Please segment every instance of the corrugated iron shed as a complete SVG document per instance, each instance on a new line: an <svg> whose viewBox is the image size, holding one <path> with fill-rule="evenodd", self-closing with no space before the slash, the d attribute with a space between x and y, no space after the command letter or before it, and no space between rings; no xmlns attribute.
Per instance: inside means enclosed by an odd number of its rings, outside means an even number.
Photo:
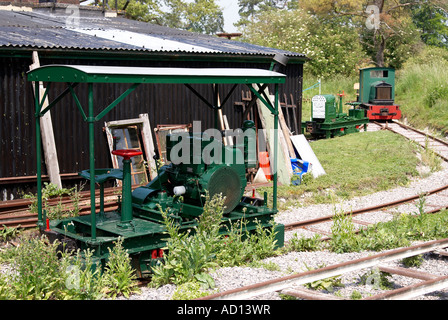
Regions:
<svg viewBox="0 0 448 320"><path fill-rule="evenodd" d="M132 50L155 53L213 53L223 55L245 55L272 56L277 53L281 53L293 58L305 59L303 54L254 45L247 43L175 29L119 17L111 17L99 16L97 12L90 10L79 10L79 16L76 20L72 19L71 13L64 10L51 10L47 8L38 8L31 12L9 11L0 11L0 48L23 48L46 49L52 48L63 49L104 50Z"/></svg>
<svg viewBox="0 0 448 320"><path fill-rule="evenodd" d="M35 153L34 99L31 85L25 78L32 60L32 51L38 51L41 65L54 64L69 64L99 66L218 68L251 68L268 69L275 54L282 53L290 58L288 65L281 72L287 75L286 83L280 87L281 98L285 95L293 97L297 106L300 124L303 63L307 59L303 54L263 47L237 41L179 30L118 17L107 17L100 11L90 8L80 10L80 19L75 21L67 19L72 13L61 5L53 5L49 8L33 8L27 11L10 11L0 10L0 201L18 197L23 192L34 191L36 174ZM213 126L213 113L193 94L185 86L177 84L149 84L138 88L103 119L108 121L137 118L141 113L148 113L152 129L161 124L185 124L197 120L203 120L203 130ZM64 181L69 176L88 167L88 131L72 100L64 98L61 102L66 105L51 112L60 169ZM242 90L248 89L243 85L239 85L222 109L227 117L231 128L238 128L242 122L242 109L234 103L242 100ZM129 86L125 84L101 85L95 90L95 101L99 108L111 102ZM110 155L105 135L102 131L102 124L97 123L96 159L97 167L111 167ZM213 88L199 85L194 88L205 97L211 97ZM87 101L86 88L81 84L76 89L80 102ZM65 89L55 85L50 94L56 94ZM230 85L222 85L222 92L228 92ZM45 163L42 171L45 175Z"/></svg>

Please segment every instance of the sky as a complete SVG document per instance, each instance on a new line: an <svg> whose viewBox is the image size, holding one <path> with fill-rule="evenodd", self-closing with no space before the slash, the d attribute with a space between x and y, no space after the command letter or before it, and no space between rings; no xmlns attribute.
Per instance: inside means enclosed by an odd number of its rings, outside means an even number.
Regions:
<svg viewBox="0 0 448 320"><path fill-rule="evenodd" d="M217 0L216 2L219 6L223 8L224 22L224 31L229 33L238 32L237 28L233 26L233 23L237 22L239 19L238 9L239 9L237 0Z"/></svg>

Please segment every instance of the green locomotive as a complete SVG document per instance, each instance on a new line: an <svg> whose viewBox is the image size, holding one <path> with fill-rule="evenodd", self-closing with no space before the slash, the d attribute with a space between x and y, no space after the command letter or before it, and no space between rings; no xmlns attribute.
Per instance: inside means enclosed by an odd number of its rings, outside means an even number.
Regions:
<svg viewBox="0 0 448 320"><path fill-rule="evenodd" d="M306 130L309 133L315 138L323 137L328 138L359 132L361 127L366 128L369 118L365 117L364 110L356 108L352 108L348 110L348 114L343 112L342 98L344 94L338 94L339 98L339 106L334 95L324 94L326 95L317 95L312 98L311 103L312 120L304 122L302 125Z"/></svg>
<svg viewBox="0 0 448 320"><path fill-rule="evenodd" d="M395 69L384 67L373 67L360 69L359 82L359 94L357 100L358 101L347 103L353 106L365 110L366 117L370 120L384 120L401 119L401 111L399 107L395 102Z"/></svg>

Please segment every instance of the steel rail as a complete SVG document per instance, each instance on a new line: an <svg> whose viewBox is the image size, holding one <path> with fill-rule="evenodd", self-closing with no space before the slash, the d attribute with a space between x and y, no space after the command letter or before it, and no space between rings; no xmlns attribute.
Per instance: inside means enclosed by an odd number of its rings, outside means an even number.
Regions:
<svg viewBox="0 0 448 320"><path fill-rule="evenodd" d="M420 283L397 289L385 292L380 294L365 298L362 300L406 300L420 296L425 294L444 289L448 287L448 276L441 276L434 279L427 280Z"/></svg>
<svg viewBox="0 0 448 320"><path fill-rule="evenodd" d="M421 194L416 195L401 199L378 205L359 209L347 211L342 214L344 215L351 215L353 216L365 213L399 205L405 203L419 199ZM322 217L301 221L285 224L285 230L288 231L310 225L331 221L334 217L334 215L327 215ZM448 185L447 185L426 192L421 193L427 195L432 195L448 189ZM442 208L431 210L436 212L443 208Z"/></svg>
<svg viewBox="0 0 448 320"><path fill-rule="evenodd" d="M354 271L377 266L384 263L413 256L429 252L443 248L448 247L448 238L431 241L408 247L396 249L366 257L321 268L305 272L282 277L255 284L242 287L214 294L197 299L200 300L226 300L230 299L241 300L252 298L264 294L289 289L293 286L300 285ZM447 279L437 279L428 281L438 282L437 283L439 289L443 282L443 286L447 285Z"/></svg>
<svg viewBox="0 0 448 320"><path fill-rule="evenodd" d="M400 122L396 120L392 120L393 122L406 129L408 129L425 136L427 136L432 139L445 145L448 146L448 141L443 140L434 136L424 132L420 130L407 125Z"/></svg>
<svg viewBox="0 0 448 320"><path fill-rule="evenodd" d="M394 121L390 124L395 124L407 130L410 130L423 136L426 138L427 137L432 140L442 144L447 147L448 147L448 142L433 136L429 134L414 128L401 123L397 121ZM384 127L381 123L373 122L382 128L390 131L400 135L411 141L413 141L424 147L420 142L399 132L388 126L388 122ZM432 148L433 152L436 153L439 157L448 162L448 158ZM447 151L448 153L448 148Z"/></svg>
<svg viewBox="0 0 448 320"><path fill-rule="evenodd" d="M37 226L38 217L37 213L25 213L18 215L0 215L0 230L6 227L16 227L20 226L20 228L32 228ZM116 201L109 202L104 202L104 211L107 212L115 210L118 208ZM79 216L88 215L91 213L91 209L90 205L79 206ZM100 207L99 202L96 206L97 211Z"/></svg>

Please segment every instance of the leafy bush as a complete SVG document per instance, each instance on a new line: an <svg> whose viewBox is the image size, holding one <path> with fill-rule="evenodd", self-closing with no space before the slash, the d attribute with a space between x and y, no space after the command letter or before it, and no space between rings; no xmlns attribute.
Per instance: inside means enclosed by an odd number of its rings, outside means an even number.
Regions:
<svg viewBox="0 0 448 320"><path fill-rule="evenodd" d="M167 252L164 257L164 262L154 267L153 272L152 285L158 286L169 283L180 284L191 282L199 282L203 287L214 288L214 281L207 273L208 269L220 266L234 266L243 264L256 259L262 259L274 253L276 242L275 237L277 232L264 228L258 222L255 232L250 235L245 229L247 222L243 220L231 226L227 231L225 235L220 232L222 219L224 198L220 195L216 195L211 199L207 194L203 213L198 220L198 226L186 232L180 232L179 227L167 216L166 212L162 212L169 237L167 241Z"/></svg>
<svg viewBox="0 0 448 320"><path fill-rule="evenodd" d="M448 237L448 211L442 212L436 215L426 214L420 211L415 214L402 214L387 222L381 222L363 229L361 229L359 233L355 233L355 229L350 216L335 215L334 225L332 229L332 234L331 239L328 244L329 249L337 253L367 250L379 251L407 246L413 241L421 240L425 241L444 238Z"/></svg>
<svg viewBox="0 0 448 320"><path fill-rule="evenodd" d="M166 253L164 257L164 263L158 265L153 268L154 275L152 279L153 284L160 285L170 283L181 284L195 280L195 275L201 274L210 267L217 266L214 261L215 255L215 247L219 239L219 223L222 217L224 199L220 196L216 196L211 201L208 194L207 196L203 214L199 220L198 225L194 230L189 230L186 232L181 232L179 227L174 221L169 218L167 212L161 211L167 231L169 237L167 242Z"/></svg>
<svg viewBox="0 0 448 320"><path fill-rule="evenodd" d="M76 186L70 189L64 188L60 188L56 185L51 183L44 182L42 190L42 209L46 211L46 217L51 220L54 219L60 219L64 217L71 217L78 216L79 212L80 190L84 187L82 186L79 188ZM23 196L26 199L31 199L32 201L29 207L30 212L37 213L37 196L30 193ZM72 206L69 207L62 204L62 196L69 196L71 200ZM55 205L50 205L49 200L51 199L57 199L60 201Z"/></svg>
<svg viewBox="0 0 448 320"><path fill-rule="evenodd" d="M448 111L446 107L448 100L448 75L445 71L448 67L448 49L426 46L421 52L408 60L403 67L397 74L396 89L396 100L402 110L403 115L410 124L418 128L424 129L428 127L444 134L448 133Z"/></svg>
<svg viewBox="0 0 448 320"><path fill-rule="evenodd" d="M106 288L105 289L107 295L114 298L118 295L123 295L128 298L130 294L138 292L139 290L137 286L135 271L131 265L129 255L123 247L123 238L120 237L115 243L113 249L108 248L109 252L109 256L105 267L105 271L102 279Z"/></svg>
<svg viewBox="0 0 448 320"><path fill-rule="evenodd" d="M289 243L288 250L295 251L305 252L310 251L317 251L323 248L323 245L320 239L321 239L320 235L316 234L313 237L309 238L302 236L299 238L296 232L293 237L290 239Z"/></svg>
<svg viewBox="0 0 448 320"><path fill-rule="evenodd" d="M21 238L17 247L11 247L1 252L0 260L11 267L7 273L0 273L0 299L39 300L60 300L86 300L101 299L105 297L115 297L120 294L127 296L136 291L136 284L129 261L129 257L119 241L111 252L111 257L106 266L106 272L102 274L99 262L94 256L93 251L88 250L78 251L72 254L67 252L57 252L59 242L50 243L45 236L39 238L28 235Z"/></svg>

